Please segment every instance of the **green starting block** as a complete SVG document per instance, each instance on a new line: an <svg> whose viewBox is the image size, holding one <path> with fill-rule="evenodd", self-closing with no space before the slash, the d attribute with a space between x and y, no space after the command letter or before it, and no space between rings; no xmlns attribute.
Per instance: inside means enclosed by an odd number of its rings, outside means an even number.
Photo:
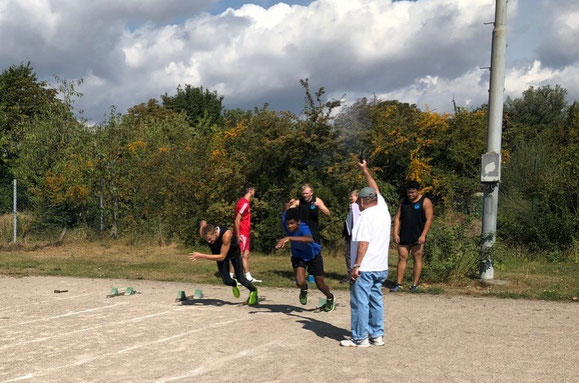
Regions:
<svg viewBox="0 0 579 383"><path fill-rule="evenodd" d="M189 299L186 294L185 291L178 291L175 301L185 301L189 300ZM193 296L193 299L199 299L203 298L203 293L201 289L196 289Z"/></svg>
<svg viewBox="0 0 579 383"><path fill-rule="evenodd" d="M326 304L326 298L319 298L317 306L318 309L323 308Z"/></svg>
<svg viewBox="0 0 579 383"><path fill-rule="evenodd" d="M115 287L113 287L110 292L107 296L107 298L110 298L123 295L127 296L136 294L137 293L134 289L133 287L127 287L123 293L123 291L119 291L119 289Z"/></svg>
<svg viewBox="0 0 579 383"><path fill-rule="evenodd" d="M107 298L109 298L114 297L119 295L118 288L114 287L113 287L110 292L107 296Z"/></svg>

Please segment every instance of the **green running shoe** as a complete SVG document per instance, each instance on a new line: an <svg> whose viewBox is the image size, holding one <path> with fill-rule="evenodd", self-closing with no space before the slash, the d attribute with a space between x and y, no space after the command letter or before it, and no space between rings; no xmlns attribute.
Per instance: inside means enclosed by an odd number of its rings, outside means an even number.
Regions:
<svg viewBox="0 0 579 383"><path fill-rule="evenodd" d="M308 290L307 288L305 289L301 289L300 292L299 296L299 300L302 305L306 305L307 303L307 296Z"/></svg>
<svg viewBox="0 0 579 383"><path fill-rule="evenodd" d="M247 300L248 305L253 305L257 303L258 301L258 293L257 289L254 291L250 291L248 301Z"/></svg>
<svg viewBox="0 0 579 383"><path fill-rule="evenodd" d="M334 311L335 307L335 298L333 295L332 298L328 298L326 301L325 308L324 306L324 311L329 312Z"/></svg>
<svg viewBox="0 0 579 383"><path fill-rule="evenodd" d="M237 286L233 286L232 289L233 296L236 298L239 298L240 296L240 291L238 286L236 285Z"/></svg>

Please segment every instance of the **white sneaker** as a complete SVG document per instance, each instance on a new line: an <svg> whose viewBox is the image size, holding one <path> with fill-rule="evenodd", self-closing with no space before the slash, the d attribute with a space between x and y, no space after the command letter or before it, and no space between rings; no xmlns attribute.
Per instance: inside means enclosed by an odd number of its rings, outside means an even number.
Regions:
<svg viewBox="0 0 579 383"><path fill-rule="evenodd" d="M362 340L357 341L352 339L344 340L340 341L340 346L347 347L361 347L363 348L370 347L370 344L367 338Z"/></svg>
<svg viewBox="0 0 579 383"><path fill-rule="evenodd" d="M377 336L379 337L370 338L370 342L372 345L379 346L384 346L385 342L384 344L383 336Z"/></svg>

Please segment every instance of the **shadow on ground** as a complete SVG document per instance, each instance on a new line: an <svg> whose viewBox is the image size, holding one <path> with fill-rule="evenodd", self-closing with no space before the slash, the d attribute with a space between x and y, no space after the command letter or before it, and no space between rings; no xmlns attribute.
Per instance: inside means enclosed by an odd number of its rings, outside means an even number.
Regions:
<svg viewBox="0 0 579 383"><path fill-rule="evenodd" d="M208 306L216 306L235 305L239 305L239 303L230 302L221 300L222 299L208 299L203 298L199 299L190 299L178 302L182 305L187 305Z"/></svg>
<svg viewBox="0 0 579 383"><path fill-rule="evenodd" d="M302 324L304 329L314 332L318 337L323 338L329 338L338 341L345 339L350 335L349 331L345 329L337 327L330 323L312 318L294 314L288 313L286 314L294 317L301 318L297 322Z"/></svg>

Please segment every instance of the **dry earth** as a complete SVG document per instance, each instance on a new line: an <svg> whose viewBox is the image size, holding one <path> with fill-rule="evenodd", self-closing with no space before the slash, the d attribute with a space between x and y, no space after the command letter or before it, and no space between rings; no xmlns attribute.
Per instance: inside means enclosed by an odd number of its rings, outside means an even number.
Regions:
<svg viewBox="0 0 579 383"><path fill-rule="evenodd" d="M387 346L362 349L341 348L338 342L349 334L349 308L347 291L336 292L339 307L332 313L316 312L315 305L322 294L311 289L310 301L306 307L299 304L296 289L260 288L260 304L254 308L241 304L248 294L244 290L240 299L234 299L228 287L191 285L180 283L51 277L0 278L0 382L26 381L37 382L294 382L579 382L579 308L577 304L522 300L385 293ZM173 302L178 290L184 290L191 296L196 288L203 288L204 298L181 303ZM134 287L140 294L105 299L111 287ZM69 291L64 293L54 293L55 289Z"/></svg>

